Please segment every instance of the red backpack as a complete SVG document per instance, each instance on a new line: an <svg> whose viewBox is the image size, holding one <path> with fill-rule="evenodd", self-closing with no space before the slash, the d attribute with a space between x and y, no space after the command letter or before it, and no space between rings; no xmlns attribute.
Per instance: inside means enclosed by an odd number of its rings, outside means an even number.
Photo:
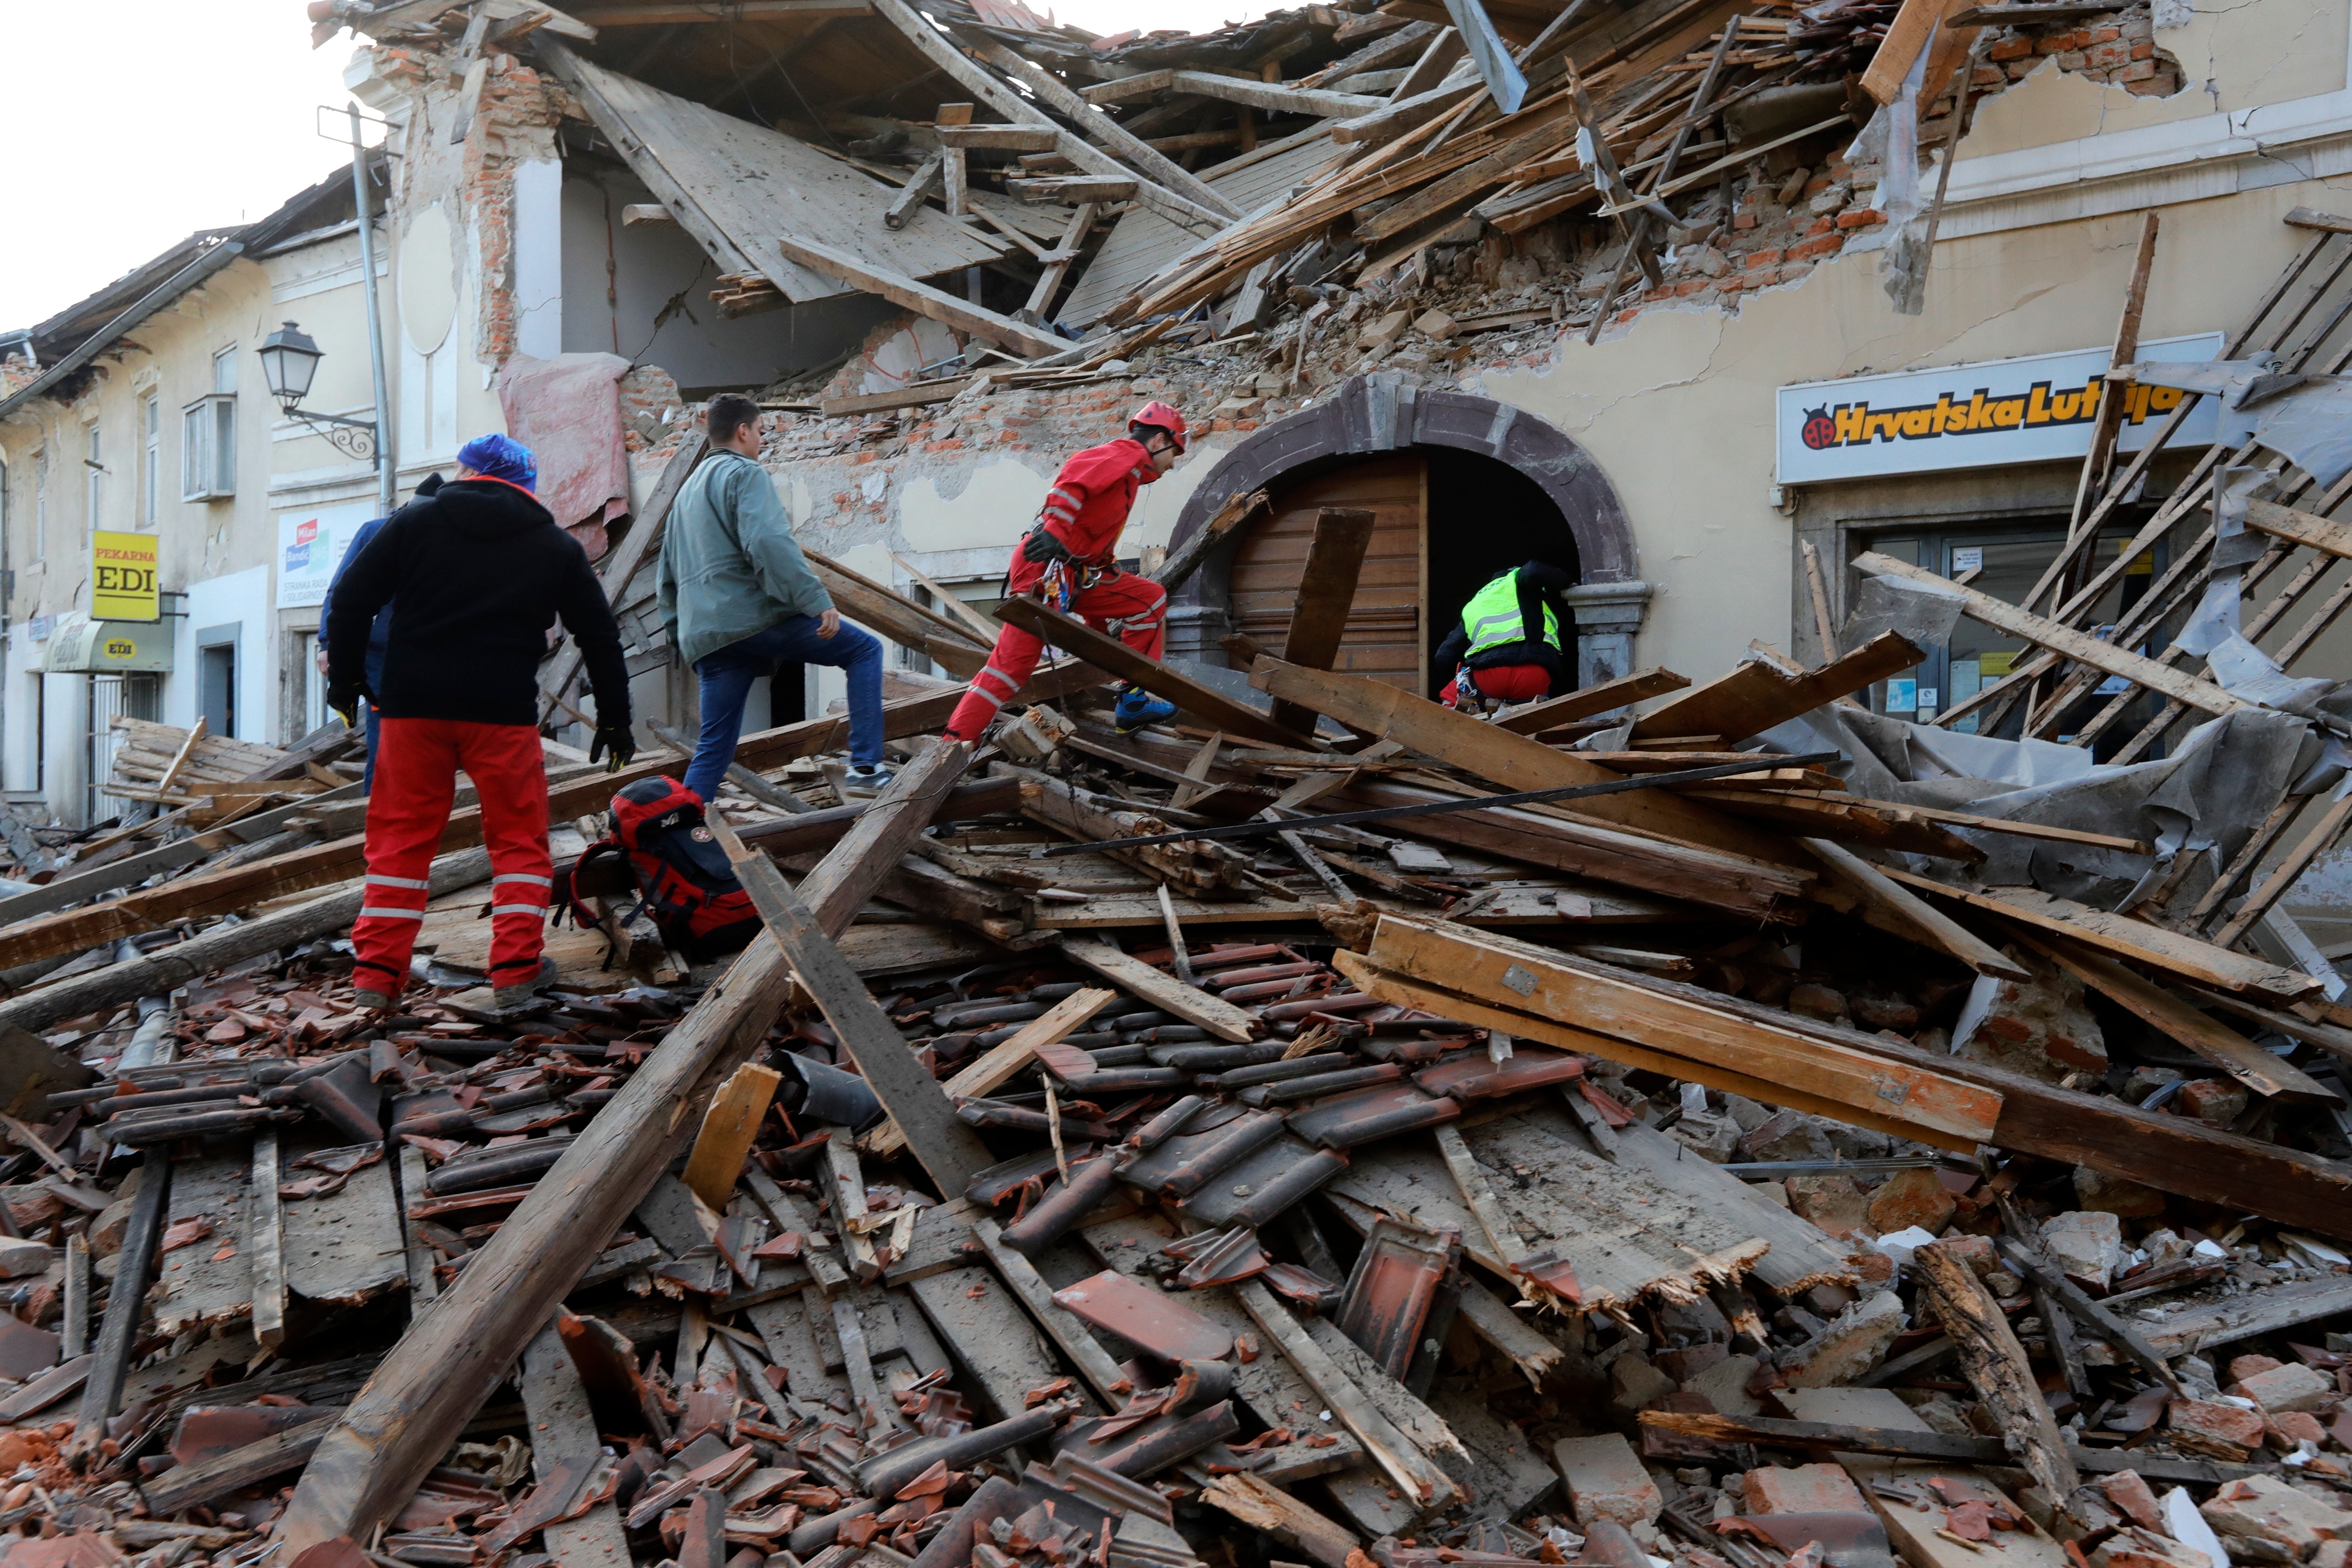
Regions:
<svg viewBox="0 0 2352 1568"><path fill-rule="evenodd" d="M580 872L601 858L623 858L642 900L637 911L649 914L670 949L698 960L742 949L761 928L761 918L705 822L703 803L678 782L660 775L633 783L612 798L610 815L612 837L598 842L581 857L563 889L564 903L583 926L595 925L597 918L576 889Z"/></svg>

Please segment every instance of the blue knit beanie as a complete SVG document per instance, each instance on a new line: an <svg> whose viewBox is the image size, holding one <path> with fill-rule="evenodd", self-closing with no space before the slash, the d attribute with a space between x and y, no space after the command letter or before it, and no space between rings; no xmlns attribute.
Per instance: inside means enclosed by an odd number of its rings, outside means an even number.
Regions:
<svg viewBox="0 0 2352 1568"><path fill-rule="evenodd" d="M530 449L505 435L494 433L478 436L461 447L457 461L482 475L509 482L535 494L537 474L536 462Z"/></svg>

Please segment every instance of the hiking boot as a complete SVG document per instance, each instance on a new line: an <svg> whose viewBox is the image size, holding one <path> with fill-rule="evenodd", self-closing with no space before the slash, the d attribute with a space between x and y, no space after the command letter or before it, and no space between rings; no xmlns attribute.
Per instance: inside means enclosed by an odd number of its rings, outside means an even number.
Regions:
<svg viewBox="0 0 2352 1568"><path fill-rule="evenodd" d="M876 764L869 766L853 766L846 770L842 778L841 791L846 796L869 797L878 795L892 783L894 775L887 766Z"/></svg>
<svg viewBox="0 0 2352 1568"><path fill-rule="evenodd" d="M1121 734L1132 733L1149 725L1171 717L1176 710L1174 704L1153 696L1140 687L1130 685L1123 689L1114 708L1115 729Z"/></svg>
<svg viewBox="0 0 2352 1568"><path fill-rule="evenodd" d="M519 1005L530 1001L547 989L557 977L557 965L551 957L542 956L536 973L529 980L496 986L493 998L494 1005L502 1008Z"/></svg>
<svg viewBox="0 0 2352 1568"><path fill-rule="evenodd" d="M396 1011L396 998L384 991L369 988L358 988L353 993L353 1005L359 1011L387 1014Z"/></svg>

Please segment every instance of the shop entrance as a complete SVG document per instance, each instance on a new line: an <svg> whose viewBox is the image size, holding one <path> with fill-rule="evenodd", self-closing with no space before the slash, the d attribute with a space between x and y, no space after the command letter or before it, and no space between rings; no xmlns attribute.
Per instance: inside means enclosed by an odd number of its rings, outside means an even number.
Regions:
<svg viewBox="0 0 2352 1568"><path fill-rule="evenodd" d="M1477 395L1424 389L1377 374L1352 379L1319 403L1257 430L1223 456L1192 490L1170 542L1178 549L1234 494L1265 489L1271 510L1211 557L1181 591L1171 616L1171 656L1223 662L1223 636L1238 631L1265 648L1280 648L1290 622L1318 512L1327 505L1369 508L1377 522L1335 668L1433 697L1452 672L1433 670L1430 660L1470 597L1496 574L1535 559L1560 567L1572 580L1580 646L1571 664L1580 683L1627 674L1648 590L1636 577L1632 533L1621 503L1598 464L1562 431L1524 410Z"/></svg>
<svg viewBox="0 0 2352 1568"><path fill-rule="evenodd" d="M1433 669L1431 658L1458 618L1463 605L1494 574L1534 559L1545 561L1580 576L1577 544L1558 508L1534 481L1504 463L1472 453L1438 448L1358 461L1278 487L1270 493L1271 510L1237 544L1231 565L1229 615L1236 630L1271 650L1284 644L1318 512L1327 506L1372 510L1377 520L1334 668L1433 696L1452 672Z"/></svg>

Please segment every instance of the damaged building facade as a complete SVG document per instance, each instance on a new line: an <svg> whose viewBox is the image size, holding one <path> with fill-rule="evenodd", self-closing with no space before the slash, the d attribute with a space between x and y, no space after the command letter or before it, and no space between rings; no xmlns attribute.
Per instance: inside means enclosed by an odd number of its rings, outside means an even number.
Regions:
<svg viewBox="0 0 2352 1568"><path fill-rule="evenodd" d="M2329 194L2347 89L2344 11L1882 0L1747 10L1721 0L1454 0L1283 11L1211 34L1089 37L1003 0L317 2L315 41L361 35L349 81L384 130L377 226L303 197L191 288L176 253L36 332L5 395L12 563L24 463L138 387L247 417L247 390L188 384L220 349L259 355L349 242L381 254L387 466L308 478L298 414L159 569L168 596L252 581L289 688L310 652L291 500L373 507L496 426L538 453L540 497L596 562L649 722L627 762L581 750L580 649L555 645L540 668L552 893L543 991L492 985L495 803L459 795L425 879L407 984L357 986L352 922L376 907L352 732L289 700L213 717L178 665L150 692L171 722L124 717L105 791L163 815L0 827L0 1568L2346 1568L2352 1547L2352 1005L2324 885L2352 816L2352 686L2342 671L2352 226ZM714 897L692 910L613 804L677 773L694 689L658 626L652 580L670 507L707 450L701 405L736 387L769 409L762 459L837 607L890 640L880 792L853 788L831 688L779 668L707 803L661 805ZM1185 407L1192 447L1140 500L1124 547L1176 603L1167 659L998 583L1058 463L1153 397ZM1486 573L1539 559L1574 578L1578 688L1510 707L1437 702L1432 647ZM1054 648L981 742L940 737L1003 623ZM318 408L362 420L363 310L320 306ZM10 613L111 621L94 540L87 588L17 582ZM95 703L101 676L29 647L43 696ZM1137 724L1118 682L1172 710Z"/></svg>
<svg viewBox="0 0 2352 1568"><path fill-rule="evenodd" d="M1428 661L1464 598L1494 570L1540 558L1574 573L1584 680L1654 665L1715 668L1761 641L1818 662L1862 578L1841 564L1877 550L2004 596L2035 586L2084 513L2082 473L2127 295L2143 361L2189 362L2271 346L2305 369L2329 368L2335 253L2305 261L2266 320L2248 321L2326 226L2347 100L2345 16L2329 7L2132 8L1945 28L1914 58L1940 79L1916 106L1919 176L1898 195L1870 138L1867 28L1895 8L1747 15L1727 41L1724 8L1653 4L1540 38L1549 13L1497 16L1506 45L1580 61L1636 185L1673 184L1637 269L1572 143L1574 100L1536 71L1558 111L1473 162L1381 185L1379 170L1497 111L1459 112L1476 67L1437 14L1290 12L1207 44L1154 37L1078 44L1016 10L687 20L583 9L594 37L530 26L469 63L457 18L406 7L352 62L352 84L395 128L394 237L447 223L475 272L474 362L489 375L544 317L562 351L656 366L625 430L642 501L709 392L756 387L774 409L765 461L806 541L845 568L929 600L945 593L984 610L1062 456L1113 434L1136 402L1170 396L1197 421L1192 452L1139 500L1127 547L1149 559L1197 531L1233 493L1265 489L1273 503L1178 597L1171 651L1217 666L1229 638L1278 636L1316 508L1366 504L1382 520L1340 665L1428 692L1445 679ZM2136 535L2219 433L2252 428L2245 414L2153 384L2123 387L2114 474L2160 428L2171 444L2099 518L2095 556ZM2026 645L1976 626L1871 700L1885 712L1932 721L2001 680ZM1219 237L1220 205L1253 234L1298 206L1310 217L1199 289L1161 289ZM2139 553L2079 622L2108 626L2179 561L2201 512ZM1895 308L1889 207L1935 233L1917 314ZM1715 46L1723 110L1684 135L1675 179L1655 169ZM1128 157L1137 196L1087 202L1094 169L1062 144ZM2336 647L2304 626L2332 581L2260 642L2273 653ZM777 723L823 708L838 691L788 677L767 708ZM1994 710L1992 721L2054 740L2085 719ZM1307 204L1360 160L1374 167L1363 198ZM1005 334L1003 321L1056 322L1086 350ZM775 245L778 229L849 255L846 271ZM947 39L974 84L929 58L913 29ZM1119 346L1171 308L1181 321L1135 349ZM1941 163L1963 91L1965 125L1948 180ZM1083 118L1031 79L1049 73ZM2148 211L2162 226L2141 269Z"/></svg>

